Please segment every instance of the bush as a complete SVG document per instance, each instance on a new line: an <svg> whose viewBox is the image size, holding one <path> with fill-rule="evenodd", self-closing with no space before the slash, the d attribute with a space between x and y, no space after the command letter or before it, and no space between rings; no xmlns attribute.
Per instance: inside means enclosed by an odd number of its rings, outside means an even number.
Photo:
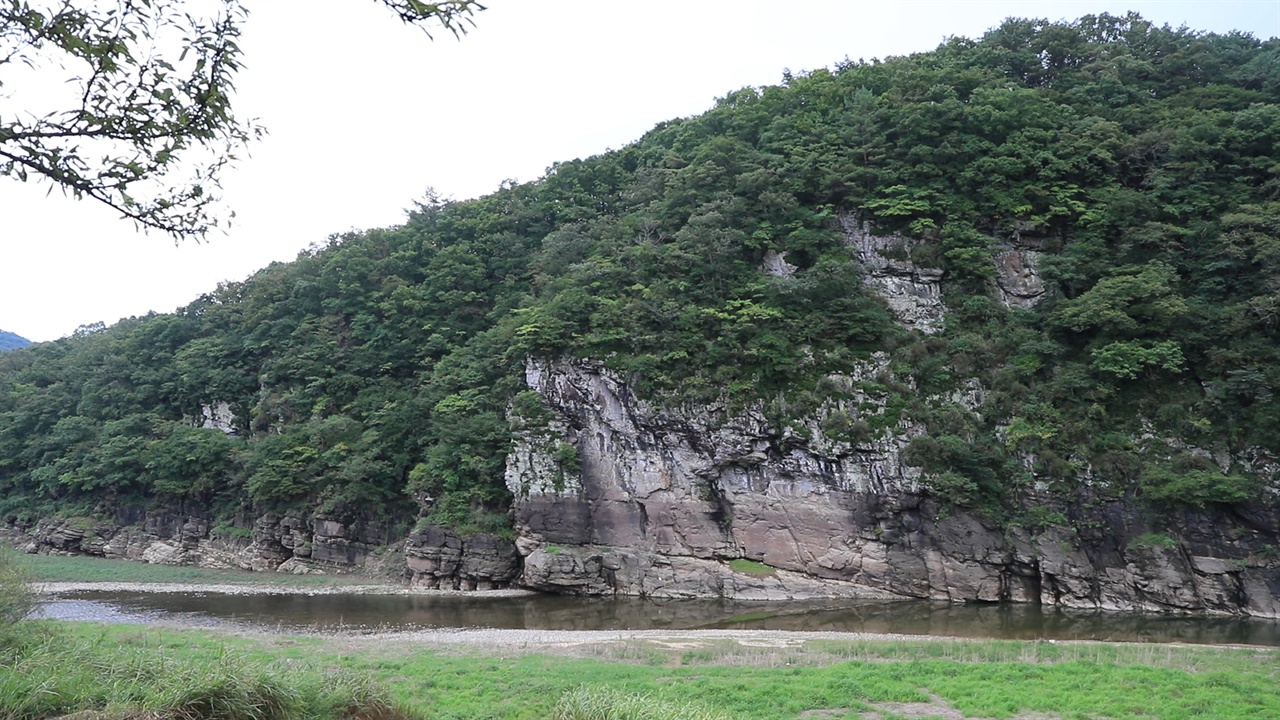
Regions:
<svg viewBox="0 0 1280 720"><path fill-rule="evenodd" d="M1225 474L1217 470L1191 469L1182 470L1165 468L1151 468L1142 474L1141 481L1144 493L1147 498L1158 501L1202 507L1208 504L1232 504L1246 502L1255 498L1260 491L1261 485L1256 479L1234 474Z"/></svg>

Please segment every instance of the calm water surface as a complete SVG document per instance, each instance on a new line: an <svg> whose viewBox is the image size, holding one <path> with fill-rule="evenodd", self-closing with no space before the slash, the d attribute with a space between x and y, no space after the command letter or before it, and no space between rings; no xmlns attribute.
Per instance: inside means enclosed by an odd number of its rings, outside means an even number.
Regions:
<svg viewBox="0 0 1280 720"><path fill-rule="evenodd" d="M1026 605L956 604L921 601L825 601L741 602L717 600L648 600L633 598L591 598L545 595L523 597L331 595L233 595L214 593L149 593L93 591L59 594L42 607L44 617L144 624L165 621L214 626L235 626L291 630L334 629L395 631L434 628L495 628L569 630L690 629L753 629L923 634L980 638L1027 639L1081 639L1219 644L1239 643L1280 646L1280 622L1267 620L1153 615L1094 611L1065 611Z"/></svg>

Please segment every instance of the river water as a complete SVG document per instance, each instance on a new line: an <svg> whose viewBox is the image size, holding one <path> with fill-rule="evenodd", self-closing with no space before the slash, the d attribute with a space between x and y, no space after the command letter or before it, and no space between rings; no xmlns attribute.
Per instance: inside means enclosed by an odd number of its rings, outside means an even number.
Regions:
<svg viewBox="0 0 1280 720"><path fill-rule="evenodd" d="M740 602L717 600L658 600L537 595L518 597L452 596L175 593L80 591L51 596L39 611L44 617L140 624L161 622L301 631L317 630L388 631L446 628L498 628L552 630L633 630L752 629L917 634L976 638L1138 641L1280 646L1280 621L1198 616L1176 616L1095 611L1072 611L1026 605L936 603L927 601L826 601Z"/></svg>

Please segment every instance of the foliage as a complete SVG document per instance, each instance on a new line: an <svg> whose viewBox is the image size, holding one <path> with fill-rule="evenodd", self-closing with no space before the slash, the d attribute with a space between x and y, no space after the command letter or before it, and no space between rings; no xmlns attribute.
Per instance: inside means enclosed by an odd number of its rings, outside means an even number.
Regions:
<svg viewBox="0 0 1280 720"><path fill-rule="evenodd" d="M1170 549L1177 547L1177 540L1166 535L1153 533L1145 533L1137 536L1129 543L1129 547L1134 548L1141 548L1139 547Z"/></svg>
<svg viewBox="0 0 1280 720"><path fill-rule="evenodd" d="M1174 469L1163 467L1154 467L1145 471L1141 477L1142 488L1147 497L1159 501L1188 504L1200 507L1214 503L1228 504L1245 502L1257 496L1259 489L1256 479L1236 474L1226 474L1216 469Z"/></svg>
<svg viewBox="0 0 1280 720"><path fill-rule="evenodd" d="M1192 506L1256 501L1264 490L1250 453L1280 455L1280 182L1279 41L1158 27L1132 14L1058 23L1012 19L978 39L952 38L933 52L786 76L782 85L730 92L704 115L665 122L622 150L553 165L542 179L457 203L428 194L398 227L343 234L241 282L222 285L172 314L135 318L0 355L0 519L21 520L51 509L123 504L200 507L231 526L267 509L313 507L346 524L407 532L423 500L437 522L480 531L506 516L505 460L516 432L546 429L548 412L524 385L525 358L589 358L658 407L759 408L781 429L836 402L819 425L835 441L866 444L911 425L923 429L903 453L936 499L1014 516L1033 480L1070 495L1081 492ZM866 269L848 243L847 226L903 235L892 259L940 269L948 318L935 336L906 331L863 281ZM1046 294L1034 308L1007 307L996 290L996 259L1013 246L1035 251ZM1197 448L1229 460L1226 469L1179 466L1172 448ZM566 476L580 468L573 446L548 435L546 449ZM877 350L888 355L888 368L848 388L830 379L860 377ZM232 434L201 425L223 403L234 416ZM761 268L779 253L790 270L775 275Z"/></svg>
<svg viewBox="0 0 1280 720"><path fill-rule="evenodd" d="M0 126L0 175L22 180L40 177L78 198L87 197L105 204L142 227L159 229L176 237L202 236L224 221L216 195L222 171L248 143L262 135L262 127L235 117L231 103L235 77L242 65L239 36L246 13L239 0L217 0L217 11L202 17L180 0L146 0L124 3L50 3L8 0L0 4L0 84L10 105ZM436 21L455 35L465 32L474 11L485 9L474 0L426 3L415 0L383 0L403 21L426 28ZM65 79L69 90L51 102L44 94Z"/></svg>

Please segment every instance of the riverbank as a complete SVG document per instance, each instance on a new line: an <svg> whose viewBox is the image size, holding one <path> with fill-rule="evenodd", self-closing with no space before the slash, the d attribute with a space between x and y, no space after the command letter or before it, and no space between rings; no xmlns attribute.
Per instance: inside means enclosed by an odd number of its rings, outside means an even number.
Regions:
<svg viewBox="0 0 1280 720"><path fill-rule="evenodd" d="M535 591L516 589L473 591L415 588L402 585L363 583L320 585L306 585L238 583L170 583L162 582L66 581L60 582L35 582L31 587L38 593L44 595L79 592L120 592L249 595L399 595L432 597L472 596L477 597L522 597L538 595Z"/></svg>
<svg viewBox="0 0 1280 720"><path fill-rule="evenodd" d="M228 568L210 568L141 563L134 561L81 556L19 555L16 561L34 578L33 589L42 594L91 591L106 592L187 593L215 593L235 595L266 595L282 594L319 595L336 594L450 596L463 594L481 597L517 597L537 594L533 591L518 589L470 591L413 587L403 582L389 582L355 575L314 573L306 574L265 573Z"/></svg>
<svg viewBox="0 0 1280 720"><path fill-rule="evenodd" d="M615 714L620 718L661 717L667 720L785 720L840 718L864 720L949 719L1057 720L1099 718L1125 720L1208 717L1225 720L1280 717L1280 649L1136 643L979 640L866 633L759 630L527 630L493 629L314 631L178 627L163 620L153 626L51 621L24 621L0 660L0 717L16 720L71 716L101 720L180 716L201 720L260 717L234 708L279 707L270 717L403 720L540 720L562 716L570 705L644 708L649 715ZM209 585L187 584L182 588L209 591Z"/></svg>
<svg viewBox="0 0 1280 720"><path fill-rule="evenodd" d="M576 692L619 691L657 705L697 707L722 720L798 720L802 718L902 719L907 718L1003 718L1017 720L1214 718L1224 720L1280 717L1280 652L1275 649L1088 642L1035 642L766 631L647 631L601 632L474 630L407 633L325 633L293 634L59 623L73 640L199 665L229 654L261 665L364 678L387 691L399 706L433 719L543 720L552 717L563 699Z"/></svg>

